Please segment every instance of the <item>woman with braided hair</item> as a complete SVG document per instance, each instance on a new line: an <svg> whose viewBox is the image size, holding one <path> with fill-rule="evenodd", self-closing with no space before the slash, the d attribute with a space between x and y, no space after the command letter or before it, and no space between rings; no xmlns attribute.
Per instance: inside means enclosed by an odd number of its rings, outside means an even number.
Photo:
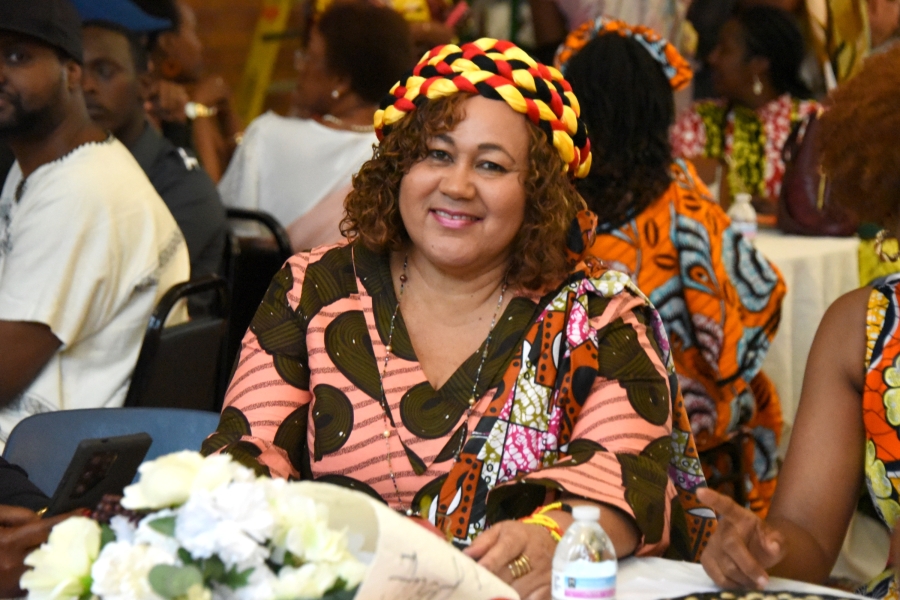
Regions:
<svg viewBox="0 0 900 600"><path fill-rule="evenodd" d="M204 443L205 452L224 451L265 473L349 486L383 500L393 508L431 521L459 547L517 589L523 598L549 599L551 559L558 539L572 520L563 503L602 505L601 521L620 555L664 553L695 560L714 525L711 512L696 502L695 489L705 484L674 377L668 343L658 314L627 277L589 260L575 265L565 246L584 247L595 225L570 181L590 170L589 144L575 95L557 70L537 63L511 42L482 39L466 45L435 47L393 88L374 118L381 142L373 159L362 166L345 205L344 244L296 254L275 278L244 340L217 431Z"/></svg>
<svg viewBox="0 0 900 600"><path fill-rule="evenodd" d="M723 489L764 517L775 489L782 416L776 389L760 368L778 325L785 286L776 268L731 228L729 218L713 200L689 161L673 159L667 133L674 118L673 91L688 85L692 71L676 49L652 30L601 17L573 31L558 53L558 62L581 102L582 118L588 127L594 159L590 173L576 184L579 191L599 220L596 237L588 252L613 268L628 273L660 312L672 344L675 369L709 484L724 480ZM733 443L741 446L743 460L733 461Z"/></svg>

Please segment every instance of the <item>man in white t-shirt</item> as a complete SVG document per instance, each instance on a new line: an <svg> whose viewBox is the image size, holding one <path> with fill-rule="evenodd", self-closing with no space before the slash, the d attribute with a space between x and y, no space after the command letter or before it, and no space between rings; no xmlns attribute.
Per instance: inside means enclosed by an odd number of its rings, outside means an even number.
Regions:
<svg viewBox="0 0 900 600"><path fill-rule="evenodd" d="M0 0L0 139L8 144L17 158L0 193L0 449L17 421L31 414L53 410L122 405L151 311L168 288L189 278L189 260L184 240L172 217L127 148L90 122L81 89L81 22L69 0Z"/></svg>

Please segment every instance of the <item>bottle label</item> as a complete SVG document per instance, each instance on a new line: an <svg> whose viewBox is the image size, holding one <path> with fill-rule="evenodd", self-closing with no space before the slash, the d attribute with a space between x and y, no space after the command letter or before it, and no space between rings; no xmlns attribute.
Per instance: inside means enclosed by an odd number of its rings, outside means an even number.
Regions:
<svg viewBox="0 0 900 600"><path fill-rule="evenodd" d="M568 564L564 571L553 571L552 594L553 600L582 599L594 599L613 600L615 596L616 572L616 562L611 560L597 563L593 563L585 561L576 561Z"/></svg>
<svg viewBox="0 0 900 600"><path fill-rule="evenodd" d="M756 222L750 222L733 220L731 224L733 229L742 234L742 235L747 241L752 242L757 236L758 227Z"/></svg>

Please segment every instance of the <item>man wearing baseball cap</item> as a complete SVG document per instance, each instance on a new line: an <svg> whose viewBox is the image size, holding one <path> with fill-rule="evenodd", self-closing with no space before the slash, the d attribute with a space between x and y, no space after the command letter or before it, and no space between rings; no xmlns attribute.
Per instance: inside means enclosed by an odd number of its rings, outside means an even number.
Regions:
<svg viewBox="0 0 900 600"><path fill-rule="evenodd" d="M0 141L7 143L17 158L0 193L0 448L17 422L30 414L54 410L122 405L150 315L158 300L172 285L189 279L188 255L182 233L128 149L90 121L82 91L82 28L77 12L68 0L0 0Z"/></svg>
<svg viewBox="0 0 900 600"><path fill-rule="evenodd" d="M73 0L83 22L83 42L84 56L82 88L89 115L95 123L110 132L129 149L169 209L185 237L191 261L192 277L220 273L227 228L226 212L215 186L194 155L188 150L174 146L149 123L145 107L151 85L148 54L143 33L170 29L171 22L149 16L129 0Z"/></svg>

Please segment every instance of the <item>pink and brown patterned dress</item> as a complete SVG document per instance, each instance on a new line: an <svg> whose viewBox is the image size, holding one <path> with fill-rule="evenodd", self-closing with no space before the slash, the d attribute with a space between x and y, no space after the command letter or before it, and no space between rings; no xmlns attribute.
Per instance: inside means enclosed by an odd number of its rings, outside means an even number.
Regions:
<svg viewBox="0 0 900 600"><path fill-rule="evenodd" d="M634 518L642 537L638 554L660 554L669 546L670 555L695 560L715 525L714 515L697 502L693 489L705 484L680 394L670 392L676 384L668 344L659 315L625 275L584 263L564 284L541 298L521 295L513 299L497 321L470 416L467 411L483 348L473 353L438 391L432 388L418 362L400 311L392 339L392 354L382 387L381 373L391 321L397 302L387 258L354 244L320 248L293 256L275 278L249 329L227 396L218 431L204 443L204 452L226 451L271 476L310 479L349 486L429 519L462 547L492 522L524 516L564 492L614 506Z"/></svg>

